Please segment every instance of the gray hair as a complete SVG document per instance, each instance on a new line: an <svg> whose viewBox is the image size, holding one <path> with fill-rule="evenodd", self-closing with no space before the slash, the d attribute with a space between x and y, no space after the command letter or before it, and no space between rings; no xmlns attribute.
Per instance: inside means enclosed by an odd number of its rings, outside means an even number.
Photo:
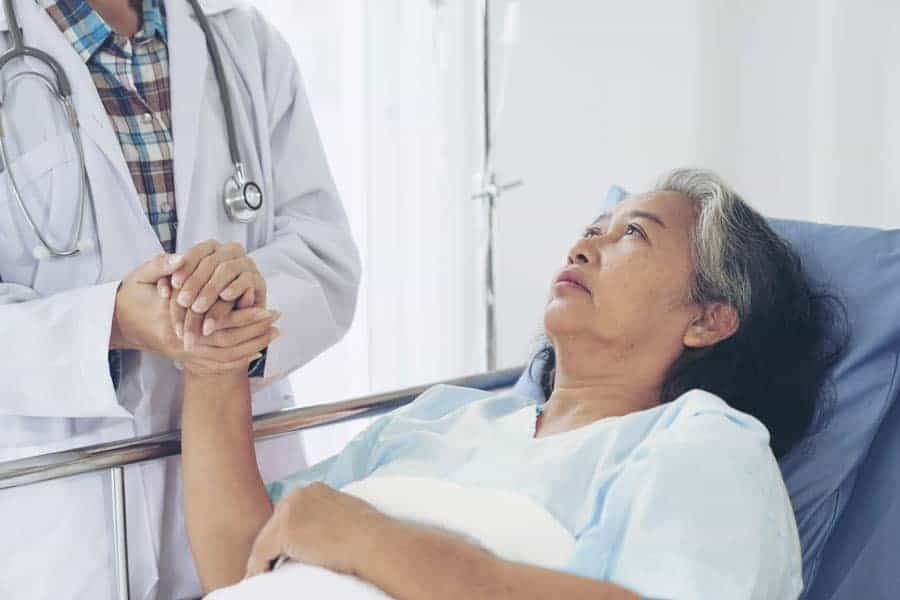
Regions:
<svg viewBox="0 0 900 600"><path fill-rule="evenodd" d="M775 456L780 459L805 436L819 405L827 419L834 391L827 377L845 351L850 331L845 307L838 296L815 291L805 276L800 258L782 238L718 176L706 170L679 169L662 178L653 191L670 191L688 198L695 209L696 221L691 233L691 247L694 270L689 296L699 303L726 302L735 308L742 321L738 332L725 340L704 348L685 347L663 375L659 403L668 403L697 387L720 397L732 407L755 417L770 431L770 443ZM553 397L557 365L556 349L547 339L528 368L528 376L539 385L544 399ZM826 420L819 420L814 431L826 426ZM532 366L540 370L536 380Z"/></svg>
<svg viewBox="0 0 900 600"><path fill-rule="evenodd" d="M785 244L771 229L764 218L747 204L720 176L708 170L692 168L679 168L665 175L654 187L654 192L669 191L681 194L693 203L697 212L697 223L691 235L695 272L689 298L697 303L724 302L733 306L742 320L750 313L753 291L748 267L751 261L764 260L762 248Z"/></svg>

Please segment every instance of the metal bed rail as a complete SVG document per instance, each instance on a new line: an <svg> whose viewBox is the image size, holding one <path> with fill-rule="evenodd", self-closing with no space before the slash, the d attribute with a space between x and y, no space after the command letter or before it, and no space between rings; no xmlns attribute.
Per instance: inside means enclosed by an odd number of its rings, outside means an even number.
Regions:
<svg viewBox="0 0 900 600"><path fill-rule="evenodd" d="M129 584L125 503L124 467L135 463L177 455L181 453L180 430L93 445L0 463L0 490L23 486L108 469L111 475L114 536L119 599L129 599ZM524 368L517 367L494 371L337 402L277 411L253 417L254 439L258 440L352 419L379 415L409 403L427 389L440 383L486 390L493 390L512 386Z"/></svg>

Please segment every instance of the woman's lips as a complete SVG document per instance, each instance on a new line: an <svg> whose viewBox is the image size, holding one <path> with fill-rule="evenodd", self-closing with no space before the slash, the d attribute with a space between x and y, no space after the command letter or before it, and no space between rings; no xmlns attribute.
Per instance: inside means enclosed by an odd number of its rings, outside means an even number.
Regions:
<svg viewBox="0 0 900 600"><path fill-rule="evenodd" d="M575 287L589 294L593 294L592 293L584 277L577 269L571 268L565 269L559 274L554 283L556 285L567 287Z"/></svg>

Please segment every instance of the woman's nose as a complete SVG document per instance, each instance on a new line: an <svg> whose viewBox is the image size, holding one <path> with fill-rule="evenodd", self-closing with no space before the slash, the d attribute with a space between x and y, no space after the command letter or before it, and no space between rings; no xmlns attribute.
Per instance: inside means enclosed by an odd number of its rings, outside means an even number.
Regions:
<svg viewBox="0 0 900 600"><path fill-rule="evenodd" d="M567 265L578 264L583 265L595 262L596 258L596 252L589 244L586 239L582 239L572 247L567 257Z"/></svg>

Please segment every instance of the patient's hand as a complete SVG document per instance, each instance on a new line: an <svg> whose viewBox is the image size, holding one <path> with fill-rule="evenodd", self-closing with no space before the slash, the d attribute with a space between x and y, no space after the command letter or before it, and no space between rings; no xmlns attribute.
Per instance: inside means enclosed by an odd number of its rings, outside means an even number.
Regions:
<svg viewBox="0 0 900 600"><path fill-rule="evenodd" d="M366 502L320 483L314 483L293 492L276 505L272 516L257 536L248 561L247 577L271 570L276 559L282 556L301 562L326 568L339 573L358 574L358 560L367 555L369 542L377 532L380 524L390 518Z"/></svg>
<svg viewBox="0 0 900 600"><path fill-rule="evenodd" d="M281 333L273 325L281 315L278 311L271 311L255 308L235 309L223 321L222 327L209 336L205 336L188 350L183 350L181 354L185 372L201 375L220 374L234 370L246 373L248 367L252 361L259 357L262 350L270 345Z"/></svg>

